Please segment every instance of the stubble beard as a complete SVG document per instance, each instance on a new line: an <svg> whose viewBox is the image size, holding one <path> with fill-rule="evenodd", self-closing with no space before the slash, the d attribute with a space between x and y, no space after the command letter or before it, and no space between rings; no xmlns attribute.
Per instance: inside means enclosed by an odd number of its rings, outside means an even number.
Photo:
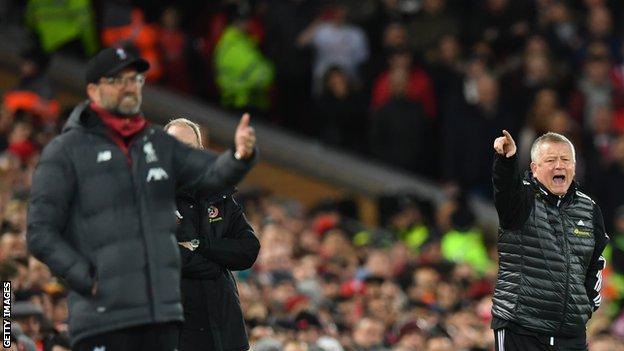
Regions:
<svg viewBox="0 0 624 351"><path fill-rule="evenodd" d="M138 94L127 94L129 93L123 95L116 101L109 100L104 98L102 100L104 106L103 107L110 112L116 115L125 116L137 115L140 111L142 100L141 96Z"/></svg>
<svg viewBox="0 0 624 351"><path fill-rule="evenodd" d="M137 115L140 111L141 103L141 99L140 95L136 94L128 94L121 97L119 104L117 104L117 112L122 115Z"/></svg>

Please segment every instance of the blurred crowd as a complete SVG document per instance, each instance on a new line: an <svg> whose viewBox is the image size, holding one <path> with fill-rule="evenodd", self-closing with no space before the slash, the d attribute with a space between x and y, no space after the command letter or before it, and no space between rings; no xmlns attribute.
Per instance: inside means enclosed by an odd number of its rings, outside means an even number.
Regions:
<svg viewBox="0 0 624 351"><path fill-rule="evenodd" d="M0 119L0 277L11 281L14 298L15 340L26 350L67 350L65 285L51 276L47 267L28 255L25 240L25 218L30 179L41 149L58 133L66 115L46 74L51 54L58 51L88 57L100 46L125 45L139 51L153 65L147 80L237 111L248 111L274 125L304 134L324 143L434 180L448 189L449 199L441 205L426 204L411 194L390 194L379 199L380 228L366 228L359 222L354 202L342 198L306 210L293 199L280 199L261 191L242 192L239 196L263 246L254 268L237 273L240 296L253 350L492 350L494 337L489 328L492 286L496 273L495 234L477 225L461 194L491 197L492 142L504 127L518 140L522 165L528 165L530 144L545 130L566 134L577 145L578 181L600 203L612 242L606 254L610 264L602 307L592 318L588 332L591 350L621 350L624 343L624 316L621 301L624 296L624 147L624 4L616 0L479 0L359 0L325 1L297 0L209 1L126 1L121 0L56 2L34 0L3 2L0 16L9 16L31 31L34 44L22 52L18 85L3 93Z"/></svg>
<svg viewBox="0 0 624 351"><path fill-rule="evenodd" d="M608 223L612 221L614 208L624 202L624 196L610 191L610 187L623 184L624 134L624 5L618 0L543 0L521 1L499 0L265 0L177 1L175 6L166 1L124 0L83 0L53 3L41 0L4 2L0 15L21 22L36 43L30 56L40 56L39 73L44 75L47 56L58 51L89 57L99 46L124 46L134 48L150 61L149 81L238 112L249 111L257 118L343 150L437 181L451 191L462 189L474 195L490 198L491 141L504 128L519 140L521 165L529 165L529 147L536 137L549 130L567 135L577 145L578 177L585 191L595 196L605 208ZM33 77L15 89L37 93L37 97L3 100L14 108L28 99L49 119L61 111L54 103L54 90Z"/></svg>
<svg viewBox="0 0 624 351"><path fill-rule="evenodd" d="M380 228L367 228L358 221L356 202L348 198L323 201L309 210L294 200L278 198L265 191L248 189L237 196L258 235L262 248L254 266L249 270L236 272L239 296L253 350L380 351L420 351L493 350L493 335L489 325L491 318L491 296L497 268L495 244L486 230L475 223L474 215L462 199L451 199L436 207L406 194L382 196L379 200L381 223ZM19 159L5 152L2 157L1 183L8 186L1 191L2 234L0 238L0 278L12 283L15 350L62 351L69 349L67 337L67 291L62 281L53 277L47 267L28 254L25 239L26 196L32 171L32 165L20 166ZM612 264L607 270L603 291L603 305L593 316L587 327L591 351L622 351L624 343L624 315L621 284ZM618 214L619 238L624 232L624 208Z"/></svg>

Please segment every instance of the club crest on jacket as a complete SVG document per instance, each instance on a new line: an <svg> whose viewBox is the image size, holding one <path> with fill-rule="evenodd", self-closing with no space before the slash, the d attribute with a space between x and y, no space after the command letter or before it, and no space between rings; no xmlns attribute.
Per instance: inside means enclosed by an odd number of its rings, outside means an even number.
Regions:
<svg viewBox="0 0 624 351"><path fill-rule="evenodd" d="M208 214L209 218L213 219L217 217L219 214L219 212L218 208L213 205L211 205L208 209Z"/></svg>
<svg viewBox="0 0 624 351"><path fill-rule="evenodd" d="M146 163L149 163L158 161L154 148L151 142L148 142L143 146L143 150L146 156Z"/></svg>
<svg viewBox="0 0 624 351"><path fill-rule="evenodd" d="M165 180L169 178L168 175L164 169L160 167L156 168L153 168L149 169L148 174L146 180L147 182Z"/></svg>

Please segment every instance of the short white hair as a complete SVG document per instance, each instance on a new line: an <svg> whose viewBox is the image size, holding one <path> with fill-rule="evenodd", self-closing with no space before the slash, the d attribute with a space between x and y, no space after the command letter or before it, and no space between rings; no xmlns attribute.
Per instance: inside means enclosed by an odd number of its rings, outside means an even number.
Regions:
<svg viewBox="0 0 624 351"><path fill-rule="evenodd" d="M567 143L570 147L572 151L572 157L574 162L576 162L576 155L575 148L571 141L568 138L561 134L553 132L548 132L537 138L534 142L531 148L531 162L537 162L538 155L540 146L545 142L558 143Z"/></svg>

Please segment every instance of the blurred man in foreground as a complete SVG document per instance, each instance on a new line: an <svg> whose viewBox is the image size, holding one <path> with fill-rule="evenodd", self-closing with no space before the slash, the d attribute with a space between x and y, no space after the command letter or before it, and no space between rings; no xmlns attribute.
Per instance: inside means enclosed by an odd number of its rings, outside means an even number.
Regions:
<svg viewBox="0 0 624 351"><path fill-rule="evenodd" d="M43 151L38 167L34 174L28 214L28 246L34 256L49 266L53 273L64 279L71 291L68 297L70 333L74 350L94 351L155 350L172 351L177 348L178 325L183 319L180 291L180 261L173 216L176 191L183 187L207 194L234 185L253 167L255 136L247 115L242 119L235 133L235 152L227 151L219 157L187 146L158 128L151 126L141 113L142 88L149 65L145 60L122 48L106 48L89 61L86 72L86 89L89 99L75 108L61 134L49 143Z"/></svg>

